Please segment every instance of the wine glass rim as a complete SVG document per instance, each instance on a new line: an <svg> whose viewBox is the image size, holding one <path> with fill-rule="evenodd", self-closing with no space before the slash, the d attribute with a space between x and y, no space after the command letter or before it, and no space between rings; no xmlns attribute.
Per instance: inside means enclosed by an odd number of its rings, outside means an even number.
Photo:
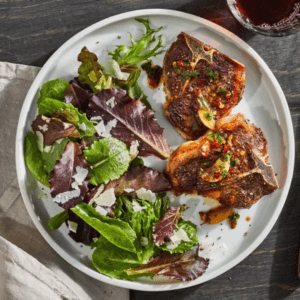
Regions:
<svg viewBox="0 0 300 300"><path fill-rule="evenodd" d="M300 30L300 19L295 19L296 22L288 24L289 26L285 27L284 29L280 29L264 28L263 27L254 25L250 20L242 16L236 5L236 0L227 0L227 3L230 10L233 15L238 22L245 28L256 33L263 34L263 35L277 37L290 35L295 33ZM300 10L300 4L299 6L299 12Z"/></svg>

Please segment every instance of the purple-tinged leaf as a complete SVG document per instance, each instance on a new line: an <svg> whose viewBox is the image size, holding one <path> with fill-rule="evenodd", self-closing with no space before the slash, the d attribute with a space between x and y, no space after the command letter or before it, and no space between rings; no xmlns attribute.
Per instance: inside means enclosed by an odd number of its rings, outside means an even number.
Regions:
<svg viewBox="0 0 300 300"><path fill-rule="evenodd" d="M76 78L70 82L70 84L69 88L65 91L65 95L64 102L66 103L70 103L81 111L86 112L86 110L88 106L88 102L90 98L93 94L92 90L86 85L85 86L81 84L79 80Z"/></svg>
<svg viewBox="0 0 300 300"><path fill-rule="evenodd" d="M160 246L166 242L168 242L171 240L170 238L177 226L178 221L182 218L182 214L185 209L185 206L179 206L177 207L170 207L162 217L158 223L153 227L153 237L154 243L158 246Z"/></svg>
<svg viewBox="0 0 300 300"><path fill-rule="evenodd" d="M61 159L57 161L52 172L51 172L49 181L50 185L50 189L52 197L55 197L60 194L69 191L74 190L74 183L75 179L72 177L82 168L88 170L89 165L85 160L82 155L80 144L72 142L69 142L66 147L63 154L62 153ZM76 187L80 189L79 196L71 199L61 204L63 208L67 209L71 208L75 206L84 199L85 195L88 190L88 186L90 177L88 174L81 183Z"/></svg>
<svg viewBox="0 0 300 300"><path fill-rule="evenodd" d="M138 148L140 156L146 157L152 155L156 156L162 159L168 158L172 151L163 136L163 128L160 127L154 117L154 112L138 99L133 100L125 90L113 88L109 89L103 90L92 96L88 105L87 114L89 118L98 117L104 121L105 125L110 121L116 118L117 122L116 125L110 131L110 135L126 143L127 147L130 147L131 143L137 140L139 143Z"/></svg>
<svg viewBox="0 0 300 300"><path fill-rule="evenodd" d="M61 138L70 137L78 138L80 137L80 133L79 132L75 127L75 126L69 123L63 122L62 120L55 118L49 118L42 115L38 115L32 124L32 128L35 132L40 131L43 136L43 140L44 144L48 145L52 145L55 141L61 139Z"/></svg>
<svg viewBox="0 0 300 300"><path fill-rule="evenodd" d="M190 250L182 254L172 254L163 251L159 254L151 259L148 263L139 267L134 269L130 268L125 271L127 275L152 274L159 275L163 275L176 280L185 281L190 281L195 279L201 276L206 270L209 264L209 260L198 256L199 246L197 245Z"/></svg>
<svg viewBox="0 0 300 300"><path fill-rule="evenodd" d="M161 193L170 190L171 186L168 180L164 175L164 174L156 170L143 166L139 165L139 166L130 167L127 172L118 179L110 182L106 185L104 190L107 190L113 188L115 189L115 193L118 197L123 194L129 195L133 195L135 191L139 190L141 188L145 188L146 190L150 190L155 193Z"/></svg>
<svg viewBox="0 0 300 300"><path fill-rule="evenodd" d="M89 225L74 213L70 210L69 211L69 221L71 221L77 223L78 225L76 232L70 231L69 230L69 235L72 239L78 243L82 243L86 245L90 245L93 240L93 238L98 238L100 235L96 230Z"/></svg>

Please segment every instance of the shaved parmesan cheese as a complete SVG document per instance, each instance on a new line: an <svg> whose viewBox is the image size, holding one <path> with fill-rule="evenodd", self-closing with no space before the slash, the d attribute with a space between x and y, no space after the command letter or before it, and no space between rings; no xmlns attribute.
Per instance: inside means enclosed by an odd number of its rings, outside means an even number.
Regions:
<svg viewBox="0 0 300 300"><path fill-rule="evenodd" d="M38 127L41 131L45 131L44 132L48 130L48 125L46 124L42 125L44 126L38 125Z"/></svg>
<svg viewBox="0 0 300 300"><path fill-rule="evenodd" d="M94 116L89 119L92 121L101 121L102 119L102 117L100 116Z"/></svg>
<svg viewBox="0 0 300 300"><path fill-rule="evenodd" d="M56 143L59 144L65 139L63 138L56 140Z"/></svg>
<svg viewBox="0 0 300 300"><path fill-rule="evenodd" d="M51 146L45 146L43 150L43 152L50 153L48 152L52 151L53 147Z"/></svg>
<svg viewBox="0 0 300 300"><path fill-rule="evenodd" d="M141 237L140 242L142 246L147 246L149 242L149 241L147 237Z"/></svg>
<svg viewBox="0 0 300 300"><path fill-rule="evenodd" d="M95 128L99 136L106 138L111 136L110 132L116 125L118 120L114 119L110 121L105 125L103 120L96 125Z"/></svg>
<svg viewBox="0 0 300 300"><path fill-rule="evenodd" d="M42 153L43 151L44 144L43 141L44 140L43 135L40 131L36 131L37 140L37 144L38 148Z"/></svg>
<svg viewBox="0 0 300 300"><path fill-rule="evenodd" d="M76 233L78 227L78 223L68 220L68 227L70 231Z"/></svg>
<svg viewBox="0 0 300 300"><path fill-rule="evenodd" d="M173 235L170 237L171 241L172 242L166 243L167 248L172 249L176 248L182 241L189 242L190 240L186 232L183 228L178 229L180 230L175 231Z"/></svg>
<svg viewBox="0 0 300 300"><path fill-rule="evenodd" d="M136 191L137 196L139 199L146 200L150 202L153 202L156 198L155 192L154 194L151 190L147 190L144 188L140 188L140 189Z"/></svg>
<svg viewBox="0 0 300 300"><path fill-rule="evenodd" d="M200 245L199 252L199 256L200 256L204 258L211 258L219 254L228 250L228 246L227 248L226 244L219 244L215 243L212 239L208 238L204 238L199 244Z"/></svg>
<svg viewBox="0 0 300 300"><path fill-rule="evenodd" d="M89 202L88 204L91 204L95 202L95 199L97 199L103 191L104 190L104 186L105 185L101 184L98 189L94 196Z"/></svg>
<svg viewBox="0 0 300 300"><path fill-rule="evenodd" d="M67 191L59 194L52 200L57 203L63 204L70 200L71 199L78 197L79 197L80 193L80 189L76 189L76 190Z"/></svg>
<svg viewBox="0 0 300 300"><path fill-rule="evenodd" d="M78 128L83 131L86 131L87 129L87 125L84 123L80 123L79 125L78 123Z"/></svg>
<svg viewBox="0 0 300 300"><path fill-rule="evenodd" d="M102 215L106 216L108 212L101 206L99 205L98 204L95 208L96 211Z"/></svg>
<svg viewBox="0 0 300 300"><path fill-rule="evenodd" d="M130 193L134 191L134 189L132 188L127 188L123 190L126 191L124 192Z"/></svg>
<svg viewBox="0 0 300 300"><path fill-rule="evenodd" d="M110 107L111 108L113 108L115 106L115 102L113 101L115 101L115 97L111 97L110 99L106 101L106 105Z"/></svg>
<svg viewBox="0 0 300 300"><path fill-rule="evenodd" d="M64 124L64 129L67 129L71 127L73 125L69 123L65 123L64 121L63 126Z"/></svg>
<svg viewBox="0 0 300 300"><path fill-rule="evenodd" d="M107 190L101 194L96 198L94 196L94 202L99 205L104 206L110 207L111 206L115 203L116 199L114 191L114 188L110 188L112 189Z"/></svg>
<svg viewBox="0 0 300 300"><path fill-rule="evenodd" d="M138 150L139 142L140 141L135 140L131 143L130 150L130 156L132 157L136 157L139 152Z"/></svg>
<svg viewBox="0 0 300 300"><path fill-rule="evenodd" d="M135 200L132 201L133 209L136 213L137 212L142 210L146 208L147 207L142 206L144 207L140 206L140 204Z"/></svg>
<svg viewBox="0 0 300 300"><path fill-rule="evenodd" d="M79 186L83 184L84 179L86 178L88 174L88 170L84 168L77 166L76 168L76 172L78 172L71 177L75 180L74 181L71 185L73 189L79 189Z"/></svg>
<svg viewBox="0 0 300 300"><path fill-rule="evenodd" d="M119 65L116 60L112 60L108 63L110 63L110 67L112 72L110 72L112 76L120 80L127 80L129 78L130 74L125 72L122 72Z"/></svg>

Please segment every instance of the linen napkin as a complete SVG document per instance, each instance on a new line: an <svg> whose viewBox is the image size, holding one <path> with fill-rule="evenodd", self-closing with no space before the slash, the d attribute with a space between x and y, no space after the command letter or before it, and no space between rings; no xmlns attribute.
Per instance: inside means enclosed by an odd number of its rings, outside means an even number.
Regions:
<svg viewBox="0 0 300 300"><path fill-rule="evenodd" d="M129 300L129 291L100 282L79 271L63 260L46 242L35 227L28 214L20 193L16 176L15 161L15 137L18 120L21 108L27 92L39 69L36 67L0 62L0 183L0 300L54 300L58 299L73 300L86 300L97 299L106 300L110 299L121 300Z"/></svg>

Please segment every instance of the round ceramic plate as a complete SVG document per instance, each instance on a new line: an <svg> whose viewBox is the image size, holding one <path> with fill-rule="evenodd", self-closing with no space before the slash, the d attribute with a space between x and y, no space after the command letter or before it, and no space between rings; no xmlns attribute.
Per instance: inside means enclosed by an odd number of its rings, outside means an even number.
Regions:
<svg viewBox="0 0 300 300"><path fill-rule="evenodd" d="M270 231L278 217L285 202L291 181L294 163L294 139L291 118L285 97L277 81L268 67L256 52L234 34L215 24L195 16L175 11L155 9L134 11L109 18L95 24L77 34L58 49L43 67L34 81L25 99L18 124L16 144L16 163L19 183L24 202L33 221L43 236L56 252L72 265L88 275L107 283L131 289L156 291L186 288L209 280L225 272L243 260L261 243ZM226 222L215 225L200 225L199 211L206 210L210 207L204 204L201 197L172 197L173 205L185 204L189 207L184 216L198 225L198 235L200 242L208 235L210 240L218 244L222 244L227 251L215 252L210 258L210 264L206 272L194 281L179 283L157 280L152 281L142 280L135 282L129 282L110 278L97 272L93 267L91 261L91 250L87 247L81 247L68 236L68 230L65 225L53 232L47 226L49 218L62 210L51 199L44 197L45 191L38 188L36 182L26 168L23 153L23 140L37 114L35 100L42 84L49 80L57 78L69 80L76 76L78 67L77 55L84 46L98 55L100 64L108 59L108 51L114 50L116 45L130 45L129 32L137 40L144 31L143 25L135 21L134 17L143 17L149 20L152 27L162 27L161 32L166 50L175 41L178 34L183 31L189 34L244 64L246 68L246 86L242 101L234 109L233 113L241 112L253 123L264 131L269 144L269 160L278 175L279 190L265 197L249 209L239 210L240 218L237 228L232 231ZM165 99L163 89L152 90L148 88L146 77L140 77L140 83L154 110L159 124L165 128L164 135L169 143L174 149L184 141L167 121L163 114L162 105ZM167 163L154 158L146 158L146 164L162 171ZM154 63L162 65L164 53L155 59ZM247 222L245 217L250 217L251 221Z"/></svg>

